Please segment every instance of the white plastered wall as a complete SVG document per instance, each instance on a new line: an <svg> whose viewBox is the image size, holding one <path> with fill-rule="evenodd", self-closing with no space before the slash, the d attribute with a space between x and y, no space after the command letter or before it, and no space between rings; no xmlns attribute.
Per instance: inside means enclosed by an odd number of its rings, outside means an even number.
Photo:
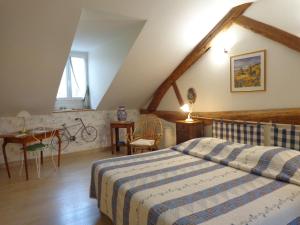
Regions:
<svg viewBox="0 0 300 225"><path fill-rule="evenodd" d="M143 22L138 22L129 26L121 34L110 41L103 44L99 47L89 52L89 83L91 103L91 107L96 110L102 98L106 92L121 66L140 31L145 23Z"/></svg>
<svg viewBox="0 0 300 225"><path fill-rule="evenodd" d="M176 83L185 99L188 87L195 87L198 97L194 107L194 111L219 111L242 110L270 109L279 108L287 108L300 107L300 91L299 87L300 79L299 73L300 69L300 54L276 42L270 40L243 28L237 25L233 25L228 32L233 32L238 39L236 44L231 50L229 55L223 53L221 49L212 49L208 52L183 75ZM266 49L266 91L260 92L234 93L230 92L230 55L235 55L248 52L256 51L256 50ZM174 108L177 100L173 94L167 93L159 107L159 110L178 110L180 107ZM168 92L174 92L171 88Z"/></svg>
<svg viewBox="0 0 300 225"><path fill-rule="evenodd" d="M71 46L81 11L81 0L28 0L24 1L12 0L8 0L1 3L0 10L0 70L0 115L13 115L22 110L27 110L34 114L48 113L53 110L55 100L60 80Z"/></svg>
<svg viewBox="0 0 300 225"><path fill-rule="evenodd" d="M243 28L237 25L233 25L228 31L229 35L235 39L234 44L228 54L224 54L222 48L214 46L193 65L177 82L182 95L186 100L186 92L189 87L194 87L198 93L198 98L194 107L194 111L217 111L267 109L300 107L300 92L299 88L300 78L300 53L288 48L280 43L273 41L251 31ZM254 51L264 49L267 51L266 58L266 92L236 93L230 93L230 56ZM300 6L300 2L296 0L289 0L285 1L275 0L262 0L254 3L244 14L244 15L282 29L295 35L300 35L300 14L297 12ZM174 107L178 104L176 98L169 92L174 92L171 87L168 92L164 97L159 107L159 110L179 110L179 107Z"/></svg>

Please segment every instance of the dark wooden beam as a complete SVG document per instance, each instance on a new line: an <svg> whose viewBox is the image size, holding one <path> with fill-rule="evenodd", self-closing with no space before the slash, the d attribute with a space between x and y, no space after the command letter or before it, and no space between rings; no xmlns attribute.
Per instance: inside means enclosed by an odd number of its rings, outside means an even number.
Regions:
<svg viewBox="0 0 300 225"><path fill-rule="evenodd" d="M187 118L187 113L185 113L181 111L160 111L150 112L146 109L141 109L140 112L142 114L153 114L159 117L160 118L170 122L176 122L178 120L183 120Z"/></svg>
<svg viewBox="0 0 300 225"><path fill-rule="evenodd" d="M282 30L264 23L255 20L245 16L241 16L235 20L235 24L236 23L241 26L254 32L259 34L272 40L280 43L290 48L299 52L300 52L300 39L299 37Z"/></svg>
<svg viewBox="0 0 300 225"><path fill-rule="evenodd" d="M250 7L252 3L246 3L233 8L226 14L223 18L200 42L184 59L168 77L158 88L155 92L151 101L148 107L148 111L155 111L159 105L163 97L167 91L179 77L180 77L204 54L208 51L211 45L211 41L222 31L226 29L240 16Z"/></svg>
<svg viewBox="0 0 300 225"><path fill-rule="evenodd" d="M295 124L300 125L300 108L294 108L292 109L278 109L260 110L238 111L209 112L193 112L191 116L195 119L198 118L207 121L209 124L212 119L217 119L240 120L247 121L264 122L268 122L288 124ZM175 111L156 111L152 113L163 119L172 122L176 122L174 121L184 119L188 116L184 113ZM141 113L151 113L146 110L142 110Z"/></svg>
<svg viewBox="0 0 300 225"><path fill-rule="evenodd" d="M175 81L173 84L174 85L172 85L178 101L180 106L184 105L184 102L179 90L177 85Z"/></svg>

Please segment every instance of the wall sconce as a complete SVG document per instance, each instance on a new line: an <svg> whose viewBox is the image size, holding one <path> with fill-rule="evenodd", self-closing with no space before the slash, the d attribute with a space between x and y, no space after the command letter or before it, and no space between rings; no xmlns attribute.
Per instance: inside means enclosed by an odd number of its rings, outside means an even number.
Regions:
<svg viewBox="0 0 300 225"><path fill-rule="evenodd" d="M217 35L212 42L212 46L217 49L221 50L222 49L226 55L227 54L228 54L230 50L234 45L237 41L236 34L231 30L226 30L228 31L224 31Z"/></svg>

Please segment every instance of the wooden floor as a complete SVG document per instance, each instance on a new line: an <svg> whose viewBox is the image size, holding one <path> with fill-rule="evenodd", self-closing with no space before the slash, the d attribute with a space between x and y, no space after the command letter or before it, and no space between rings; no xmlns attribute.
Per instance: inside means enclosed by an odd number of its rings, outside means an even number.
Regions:
<svg viewBox="0 0 300 225"><path fill-rule="evenodd" d="M30 164L30 180L25 182L24 172L22 178L18 174L19 167L12 168L12 179L8 180L5 169L0 169L0 224L11 225L112 225L108 218L101 216L98 210L96 200L89 198L90 171L92 162L99 159L107 158L112 156L110 151L105 151L95 150L82 153L76 153L63 155L61 168L55 172L49 159L45 160L43 168L41 168L41 179L37 178L35 167L33 163Z"/></svg>

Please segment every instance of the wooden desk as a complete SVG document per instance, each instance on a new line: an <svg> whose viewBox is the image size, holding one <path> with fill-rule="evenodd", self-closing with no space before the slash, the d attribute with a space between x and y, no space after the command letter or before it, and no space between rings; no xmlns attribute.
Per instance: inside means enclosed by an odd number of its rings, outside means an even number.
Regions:
<svg viewBox="0 0 300 225"><path fill-rule="evenodd" d="M120 150L119 139L119 128L125 128L128 136L132 134L134 129L134 122L128 121L120 122L122 121L113 121L110 123L111 133L111 138L112 154L116 153L114 152ZM131 154L130 145L127 140L127 154L129 155ZM115 128L115 138L116 148L113 148L114 142L114 136L113 131Z"/></svg>
<svg viewBox="0 0 300 225"><path fill-rule="evenodd" d="M181 143L189 140L194 138L203 137L204 135L204 126L203 121L201 121L195 120L191 122L187 122L184 120L178 120L180 121L176 121L176 144L180 144Z"/></svg>
<svg viewBox="0 0 300 225"><path fill-rule="evenodd" d="M54 130L56 131L50 130L46 130L45 132L39 133L32 133L29 131L26 135L22 136L17 136L16 137L17 133L4 134L0 135L0 138L4 139L2 147L5 164L9 179L10 177L11 179L10 169L9 171L9 166L6 153L6 146L9 142L10 143L22 144L24 156L24 160L26 175L26 180L30 179L29 178L28 174L27 153L26 148L30 143L37 142L37 139L41 141L42 140L51 137L51 136L55 131L54 135L58 138L58 146L59 144L58 151L58 168L60 165L61 145L61 139L59 134L59 130ZM43 163L43 154L41 151L41 163Z"/></svg>

